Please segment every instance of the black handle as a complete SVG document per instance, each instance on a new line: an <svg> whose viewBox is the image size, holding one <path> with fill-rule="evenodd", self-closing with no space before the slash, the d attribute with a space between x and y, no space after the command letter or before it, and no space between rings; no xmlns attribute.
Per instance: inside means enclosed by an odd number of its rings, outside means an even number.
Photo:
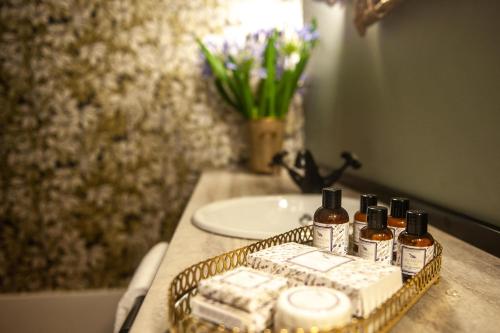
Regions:
<svg viewBox="0 0 500 333"><path fill-rule="evenodd" d="M142 295L137 297L136 298L133 305L126 318L119 331L119 333L126 333L130 332L131 329L137 315L144 300L146 295Z"/></svg>
<svg viewBox="0 0 500 333"><path fill-rule="evenodd" d="M349 168L357 169L361 168L362 164L354 153L345 151L340 155L344 160L343 165L326 176L322 176L311 152L307 150L299 151L296 157L294 167L290 167L284 162L284 158L287 154L287 151L282 151L274 155L270 166L280 166L286 169L288 173L296 185L300 188L303 193L320 193L323 188L330 186L340 179L345 170Z"/></svg>

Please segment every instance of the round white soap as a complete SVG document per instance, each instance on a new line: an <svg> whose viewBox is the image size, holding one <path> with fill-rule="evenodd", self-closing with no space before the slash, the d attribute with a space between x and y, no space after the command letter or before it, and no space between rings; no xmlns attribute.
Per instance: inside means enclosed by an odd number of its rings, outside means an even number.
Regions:
<svg viewBox="0 0 500 333"><path fill-rule="evenodd" d="M290 332L302 327L306 332L315 327L320 330L328 330L346 325L351 319L351 303L349 298L343 293L334 289L324 287L302 286L288 289L282 292L278 298L274 320L275 331L286 329Z"/></svg>

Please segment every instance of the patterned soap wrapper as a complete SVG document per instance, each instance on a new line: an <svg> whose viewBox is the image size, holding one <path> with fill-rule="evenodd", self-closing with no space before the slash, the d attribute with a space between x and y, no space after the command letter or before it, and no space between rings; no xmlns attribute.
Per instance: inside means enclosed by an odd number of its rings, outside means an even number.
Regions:
<svg viewBox="0 0 500 333"><path fill-rule="evenodd" d="M191 310L192 315L200 319L214 323L218 325L224 325L225 328L232 329L237 328L241 331L248 332L260 332L262 331L271 325L274 311L275 302L270 302L264 305L254 312L249 312L238 309L226 304L209 299L201 295L195 295L190 301Z"/></svg>
<svg viewBox="0 0 500 333"><path fill-rule="evenodd" d="M285 243L247 255L247 262L248 266L268 273L280 275L289 279L289 285L310 285L331 287L343 292L350 297L353 307L353 315L360 317L366 317L376 308L396 292L402 285L402 276L400 267L381 264L348 255L341 256L310 246L294 243Z"/></svg>
<svg viewBox="0 0 500 333"><path fill-rule="evenodd" d="M200 281L198 288L199 293L205 297L212 300L227 304L246 311L253 312L265 304L277 298L280 292L287 287L287 279L282 277L245 267L240 267L235 269L208 279Z"/></svg>

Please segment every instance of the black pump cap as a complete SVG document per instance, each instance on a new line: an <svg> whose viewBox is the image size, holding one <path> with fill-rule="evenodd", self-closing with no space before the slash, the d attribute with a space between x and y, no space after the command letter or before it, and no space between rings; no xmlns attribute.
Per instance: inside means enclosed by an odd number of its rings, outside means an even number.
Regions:
<svg viewBox="0 0 500 333"><path fill-rule="evenodd" d="M400 197L396 197L391 199L390 211L390 215L395 218L405 218L406 216L406 212L408 211L409 207L409 199Z"/></svg>
<svg viewBox="0 0 500 333"><path fill-rule="evenodd" d="M362 194L360 197L360 212L366 214L367 208L369 206L376 206L377 204L377 196L374 194Z"/></svg>
<svg viewBox="0 0 500 333"><path fill-rule="evenodd" d="M342 191L341 189L330 187L326 188L323 188L322 193L322 205L324 208L331 209L341 208Z"/></svg>
<svg viewBox="0 0 500 333"><path fill-rule="evenodd" d="M427 233L428 218L428 214L423 210L419 210L413 209L415 210L408 210L406 216L407 223L406 226L406 230L409 234L421 236Z"/></svg>
<svg viewBox="0 0 500 333"><path fill-rule="evenodd" d="M387 227L387 217L388 211L386 207L380 206L369 206L367 209L367 219L368 227L374 229L383 229Z"/></svg>

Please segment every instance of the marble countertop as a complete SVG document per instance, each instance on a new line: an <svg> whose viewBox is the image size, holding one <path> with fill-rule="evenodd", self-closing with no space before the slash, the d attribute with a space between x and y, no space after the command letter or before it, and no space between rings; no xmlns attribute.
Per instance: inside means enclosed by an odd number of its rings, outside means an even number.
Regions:
<svg viewBox="0 0 500 333"><path fill-rule="evenodd" d="M408 333L413 332L498 332L500 325L500 259L441 231L430 226L429 231L444 247L443 263L440 282L431 288L394 328L392 332ZM229 198L250 195L261 195L291 193L299 193L296 188L284 173L279 176L269 176L255 175L239 171L208 171L203 173L193 194L182 216L155 278L132 328L132 333L163 333L167 331L167 295L170 281L183 269L199 261L254 242L250 240L226 237L209 233L195 227L191 222L191 217L196 209L208 203ZM358 198L360 193L344 188L343 195Z"/></svg>

